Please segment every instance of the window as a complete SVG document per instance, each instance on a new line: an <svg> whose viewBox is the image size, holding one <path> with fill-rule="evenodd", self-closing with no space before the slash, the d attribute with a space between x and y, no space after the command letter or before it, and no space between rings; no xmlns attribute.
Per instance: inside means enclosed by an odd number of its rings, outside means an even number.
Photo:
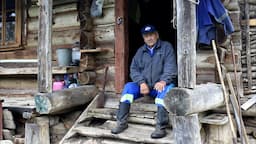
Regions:
<svg viewBox="0 0 256 144"><path fill-rule="evenodd" d="M22 17L21 12L22 7L21 6L21 0L0 0L1 7L0 8L0 51L5 50L14 49L18 48L21 44L21 21Z"/></svg>

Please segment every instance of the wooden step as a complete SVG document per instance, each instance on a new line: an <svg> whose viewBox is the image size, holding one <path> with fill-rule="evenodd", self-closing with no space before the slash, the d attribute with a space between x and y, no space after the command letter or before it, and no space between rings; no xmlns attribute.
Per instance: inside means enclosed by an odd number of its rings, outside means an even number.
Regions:
<svg viewBox="0 0 256 144"><path fill-rule="evenodd" d="M137 111L152 112L156 112L157 110L157 106L153 103L144 103L141 101L135 101L135 102L131 104L131 111ZM119 105L120 101L119 103L120 98L119 97L113 98L114 97L109 97L106 99L105 106L103 107L107 108L118 109Z"/></svg>
<svg viewBox="0 0 256 144"><path fill-rule="evenodd" d="M131 111L129 116L128 121L132 123L137 123L141 124L154 125L156 124L155 116L155 112L151 112L137 111ZM110 120L115 120L116 118L116 113L117 109L105 108L94 108L96 109L92 109L88 112L88 116L96 118L98 118Z"/></svg>
<svg viewBox="0 0 256 144"><path fill-rule="evenodd" d="M125 131L121 133L116 135L111 133L110 130L115 126L116 122L112 121L106 121L104 124L98 127L94 127L78 126L74 128L74 131L81 135L89 137L100 138L105 138L118 139L127 141L131 141L135 143L143 143L162 144L170 144L174 143L172 134L171 130L168 130L168 133L166 137L159 139L151 139L150 136L153 131L154 131L154 127L152 126L143 125L129 124L129 127Z"/></svg>

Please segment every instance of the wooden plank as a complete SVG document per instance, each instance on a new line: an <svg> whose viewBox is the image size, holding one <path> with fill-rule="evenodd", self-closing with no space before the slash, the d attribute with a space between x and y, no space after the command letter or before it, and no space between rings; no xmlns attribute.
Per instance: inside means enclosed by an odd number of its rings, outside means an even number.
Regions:
<svg viewBox="0 0 256 144"><path fill-rule="evenodd" d="M4 68L0 67L0 75L36 75L41 73L38 70L38 68L34 67L15 68ZM62 74L75 73L79 71L79 67L73 66L69 66L65 67L52 67L52 74Z"/></svg>
<svg viewBox="0 0 256 144"><path fill-rule="evenodd" d="M80 126L75 128L75 132L76 131L80 134L85 136L101 138L103 137L115 139L119 139L128 141L132 141L137 143L162 144L166 144L166 143L170 144L174 144L173 137L172 139L172 134L169 130L166 137L159 139L152 139L150 138L150 134L154 131L154 127L150 126L142 125L129 124L129 127L123 132L117 135L116 134L112 134L109 132L112 126L113 128L115 124L115 122L113 121L107 121L104 128L96 127L88 127Z"/></svg>
<svg viewBox="0 0 256 144"><path fill-rule="evenodd" d="M115 72L115 87L116 93L121 93L122 89L124 85L127 80L128 76L128 68L127 70L128 64L128 55L127 55L129 47L128 46L128 10L125 8L127 8L128 0L116 0L115 3L115 17L116 21L115 28Z"/></svg>
<svg viewBox="0 0 256 144"><path fill-rule="evenodd" d="M252 26L256 26L256 19L254 18L250 19L249 20L249 25ZM247 25L247 21L246 20L242 20L241 23L243 25Z"/></svg>
<svg viewBox="0 0 256 144"><path fill-rule="evenodd" d="M241 140L242 144L248 144L248 139L242 117L241 110L240 106L237 100L237 97L235 93L234 87L233 87L229 73L226 74L226 75L230 91L231 91L230 100L233 107L234 112L237 125ZM240 98L239 99L240 101Z"/></svg>
<svg viewBox="0 0 256 144"><path fill-rule="evenodd" d="M145 103L137 103L136 100L133 104L132 102L131 111L137 111L156 112L157 110L157 109L156 105L152 103L153 104ZM119 101L119 99L117 98L107 98L105 104L105 106L103 107L108 108L113 108L118 109Z"/></svg>
<svg viewBox="0 0 256 144"><path fill-rule="evenodd" d="M52 91L52 63L51 65L52 59L52 32L52 0L45 0L43 1L39 1L39 7L40 11L39 18L39 31L38 36L39 40L38 47L38 61L39 59L38 65L39 63L38 70L38 92L43 93L51 93Z"/></svg>
<svg viewBox="0 0 256 144"><path fill-rule="evenodd" d="M155 114L154 112L136 111L131 111L128 120L129 122L143 124L151 125L155 125L156 123L155 118ZM87 114L90 115L92 117L105 119L112 120L116 120L116 113L117 109L103 108L105 109L99 108L101 109L93 109Z"/></svg>
<svg viewBox="0 0 256 144"><path fill-rule="evenodd" d="M247 110L248 109L256 103L256 96L253 96L253 97L244 103L241 107L243 110Z"/></svg>
<svg viewBox="0 0 256 144"><path fill-rule="evenodd" d="M38 144L39 140L38 141L39 135L39 126L37 124L33 123L26 123L25 126L25 143L28 144Z"/></svg>
<svg viewBox="0 0 256 144"><path fill-rule="evenodd" d="M46 117L38 117L36 118L35 119L36 123L26 123L25 126L25 143L28 144L50 144L49 126L49 119Z"/></svg>

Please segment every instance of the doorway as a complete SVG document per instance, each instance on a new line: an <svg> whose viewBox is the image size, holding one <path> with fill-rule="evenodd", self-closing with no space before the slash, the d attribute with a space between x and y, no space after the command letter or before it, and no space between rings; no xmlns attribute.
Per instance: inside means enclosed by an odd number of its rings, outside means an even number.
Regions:
<svg viewBox="0 0 256 144"><path fill-rule="evenodd" d="M141 35L140 30L144 25L149 24L154 25L158 31L161 40L168 41L174 46L175 49L176 45L176 31L173 27L172 23L171 22L173 18L173 1L169 0L160 0L162 1L156 0L128 0L128 35L129 44L128 42L129 47L128 66L128 72L129 74L129 69L132 59L136 52L138 48L144 44L143 39ZM130 80L130 77L127 79Z"/></svg>
<svg viewBox="0 0 256 144"><path fill-rule="evenodd" d="M133 57L140 46L143 45L143 40L141 35L140 30L145 24L150 24L154 25L157 29L162 40L169 41L173 46L176 52L176 39L177 34L171 22L173 18L173 1L169 0L160 0L162 1L156 0L115 0L115 16L116 20L115 29L115 38L116 36L115 43L115 85L116 93L121 93L124 85L127 81L130 81L129 72L130 65Z"/></svg>

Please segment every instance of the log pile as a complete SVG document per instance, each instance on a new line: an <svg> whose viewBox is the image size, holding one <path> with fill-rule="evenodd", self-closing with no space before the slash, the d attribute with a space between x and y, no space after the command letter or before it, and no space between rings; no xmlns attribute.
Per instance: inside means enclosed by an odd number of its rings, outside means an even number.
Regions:
<svg viewBox="0 0 256 144"><path fill-rule="evenodd" d="M255 74L256 64L256 28L255 26L251 26L250 23L246 23L246 17L249 21L251 19L255 19L256 17L256 13L255 11L256 5L255 1L248 1L248 8L245 8L245 4L244 1L240 0L240 7L242 12L243 10L243 13L241 13L241 17L243 22L242 25L242 32L243 30L242 36L242 40L243 44L242 45L241 60L243 72L243 76L242 74L243 79L245 94L251 94L256 93L256 78L254 72ZM251 75L249 75L248 71L250 71ZM248 66L248 59L250 63ZM249 48L249 52L248 50L247 48Z"/></svg>

